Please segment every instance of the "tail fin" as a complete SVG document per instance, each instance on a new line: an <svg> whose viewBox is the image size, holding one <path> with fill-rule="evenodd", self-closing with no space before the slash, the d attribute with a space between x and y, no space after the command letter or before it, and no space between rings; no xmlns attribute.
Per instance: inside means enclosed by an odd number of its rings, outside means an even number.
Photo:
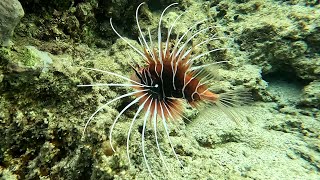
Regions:
<svg viewBox="0 0 320 180"><path fill-rule="evenodd" d="M251 94L251 92L244 90L238 90L234 91L226 92L219 94L218 93L218 97L214 104L229 117L235 122L238 124L236 125L240 125L240 120L243 116L240 112L241 106L246 105L253 101Z"/></svg>

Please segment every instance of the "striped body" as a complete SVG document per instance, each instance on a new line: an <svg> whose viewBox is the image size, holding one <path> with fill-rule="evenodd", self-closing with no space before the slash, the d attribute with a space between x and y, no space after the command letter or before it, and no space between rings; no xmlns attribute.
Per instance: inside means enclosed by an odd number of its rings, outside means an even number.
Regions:
<svg viewBox="0 0 320 180"><path fill-rule="evenodd" d="M135 87L138 90L148 89L147 94L151 95L149 100L147 95L142 97L145 93L145 92L138 93L136 96L141 98L139 102L141 104L146 101L148 105L152 99L153 103L151 106L151 113L156 106L154 103L160 103L164 107L164 114L167 118L171 115L175 115L176 118L180 116L176 115L181 113L182 102L178 99L185 99L190 105L194 106L202 100L208 100L213 102L217 100L218 96L208 90L206 83L202 83L201 79L205 77L206 73L201 74L202 70L190 71L191 64L188 63L189 58L192 51L182 55L184 51L179 55L174 53L171 54L168 49L165 56L163 52L161 60L157 57L153 51L153 56L145 50L144 52L147 58L148 58L146 67L140 68L131 76L131 79L136 82L149 86L148 88L139 86ZM159 112L161 112L160 106L157 106Z"/></svg>

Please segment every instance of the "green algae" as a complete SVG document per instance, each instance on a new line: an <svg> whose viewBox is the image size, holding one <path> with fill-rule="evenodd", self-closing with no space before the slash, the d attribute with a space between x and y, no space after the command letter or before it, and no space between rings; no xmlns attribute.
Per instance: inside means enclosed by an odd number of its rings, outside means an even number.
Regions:
<svg viewBox="0 0 320 180"><path fill-rule="evenodd" d="M151 125L147 126L146 138L147 156L153 172L160 179L251 179L291 179L302 178L317 179L319 175L319 144L318 82L319 72L317 71L319 56L317 50L318 18L311 7L299 5L293 7L289 4L270 1L217 1L207 2L183 1L164 17L163 27L168 28L173 19L185 8L190 10L173 31L174 35L181 34L196 21L208 17L213 18L200 27L219 25L222 26L199 36L194 41L199 42L216 34L232 38L210 43L209 48L232 46L233 49L199 59L198 64L212 62L223 59L231 61L227 64L219 67L220 78L216 85L218 90L230 90L244 87L252 91L256 102L252 106L240 109L244 116L239 126L221 112L215 108L194 110L188 107L185 114L191 121L186 120L170 124L170 134L175 149L185 167L181 169L172 153L163 128L159 127L159 142L167 163L171 170L171 175L165 176L166 172L160 159L154 141L155 137ZM123 94L131 92L130 88L103 88L75 87L79 84L86 84L98 82L123 83L122 79L109 76L83 68L90 67L111 71L130 77L132 60L143 66L141 58L122 40L113 41L116 37L107 24L103 30L90 27L82 37L75 35L83 26L75 22L80 21L77 12L83 15L82 24L89 21L102 23L101 19L109 16L91 14L97 6L80 3L74 8L57 9L63 13L57 16L64 18L58 23L51 23L28 30L32 23L27 21L38 14L31 14L22 23L16 37L16 45L11 48L0 48L0 73L1 91L0 135L6 139L0 141L0 166L1 178L31 179L35 178L52 179L84 178L89 179L148 179L149 175L146 169L141 150L141 134L138 129L142 127L141 117L134 127L130 147L131 165L126 158L126 143L127 131L137 106L133 107L119 119L113 134L113 141L117 151L112 153L108 137L110 127L115 117L123 107L133 100L134 96L114 103L98 114L88 128L85 137L81 139L84 123L99 106L111 99ZM127 0L116 5L103 4L100 12L109 12L115 16L117 29L123 34L136 37L137 29L133 22L136 4L125 14L120 13L124 11ZM302 92L299 86L290 86L274 83L280 75L279 71L296 77L303 82L304 90L301 98L288 98L280 93L291 92L291 88L296 88L294 92ZM141 11L143 28L150 24L151 32L156 33L157 24L162 8L154 10L145 7ZM43 59L39 57L38 50L51 52L48 56L52 59L52 63L47 64L47 71L42 71L44 66ZM105 49L101 49L79 43L79 38L90 45L94 42ZM48 13L45 18L45 22L53 22L54 16ZM26 48L29 43L38 45L37 50ZM208 50L204 47L197 50L198 53ZM138 45L136 41L127 39L134 45ZM65 41L54 40L57 36ZM273 74L272 78L266 78L268 74ZM18 35L32 34L26 37ZM107 35L103 39L98 35ZM169 4L168 0L161 3ZM73 36L68 34L73 31ZM55 31L50 31L54 27Z"/></svg>

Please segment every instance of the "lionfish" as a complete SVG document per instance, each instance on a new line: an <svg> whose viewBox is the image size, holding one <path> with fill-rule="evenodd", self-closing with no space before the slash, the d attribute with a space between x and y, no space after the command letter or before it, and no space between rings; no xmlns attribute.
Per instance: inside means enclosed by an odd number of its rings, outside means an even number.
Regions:
<svg viewBox="0 0 320 180"><path fill-rule="evenodd" d="M145 137L146 125L148 120L153 123L154 133L156 145L161 159L168 171L168 168L165 162L158 142L157 129L157 125L158 119L162 121L165 133L175 157L182 168L182 165L175 150L169 135L169 129L167 123L170 119L175 120L183 117L183 105L186 102L195 108L200 102L207 102L216 105L224 112L234 118L238 115L227 109L236 105L243 100L247 100L247 94L245 93L240 96L237 93L229 92L218 94L209 90L208 81L213 76L205 70L207 67L215 64L229 62L223 61L197 66L192 66L196 60L210 53L221 50L230 49L228 48L221 48L210 50L201 54L195 54L194 49L213 40L220 39L215 36L190 47L187 47L194 37L210 28L208 27L200 30L188 37L190 31L205 20L198 22L187 30L181 37L177 37L173 45L169 44L172 40L170 38L172 30L175 25L184 13L180 14L173 22L168 30L165 42L162 42L162 38L161 25L163 17L168 8L179 3L173 3L166 7L161 14L158 26L158 41L156 47L153 43L150 28L146 37L142 31L139 22L138 13L140 8L144 2L137 7L135 16L137 25L139 32L139 40L142 50L134 46L127 40L117 32L112 23L112 18L110 18L110 25L114 32L145 60L145 67L133 67L134 72L130 78L124 76L113 72L92 68L87 69L104 73L129 81L131 83L125 84L110 83L108 84L97 84L77 85L82 87L87 86L103 86L132 87L135 91L119 96L109 101L97 109L86 122L83 133L83 137L89 124L96 114L111 103L126 97L135 96L136 98L122 109L116 117L110 129L109 138L111 148L115 152L112 142L112 133L115 126L121 115L129 108L138 102L139 106L130 125L127 136L127 156L130 164L129 147L130 136L134 124L140 113L144 110L143 124L141 141L143 158L149 173L153 177L145 152Z"/></svg>

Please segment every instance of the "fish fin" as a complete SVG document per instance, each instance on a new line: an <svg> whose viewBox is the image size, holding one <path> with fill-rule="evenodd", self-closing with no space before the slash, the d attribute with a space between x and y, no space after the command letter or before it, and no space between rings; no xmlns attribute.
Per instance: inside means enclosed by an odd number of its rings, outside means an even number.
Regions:
<svg viewBox="0 0 320 180"><path fill-rule="evenodd" d="M242 108L244 105L248 105L253 101L252 97L251 92L250 92L246 90L234 90L236 91L231 91L218 94L218 100L214 102L215 105L238 125L240 125L240 122L245 115L241 113Z"/></svg>

